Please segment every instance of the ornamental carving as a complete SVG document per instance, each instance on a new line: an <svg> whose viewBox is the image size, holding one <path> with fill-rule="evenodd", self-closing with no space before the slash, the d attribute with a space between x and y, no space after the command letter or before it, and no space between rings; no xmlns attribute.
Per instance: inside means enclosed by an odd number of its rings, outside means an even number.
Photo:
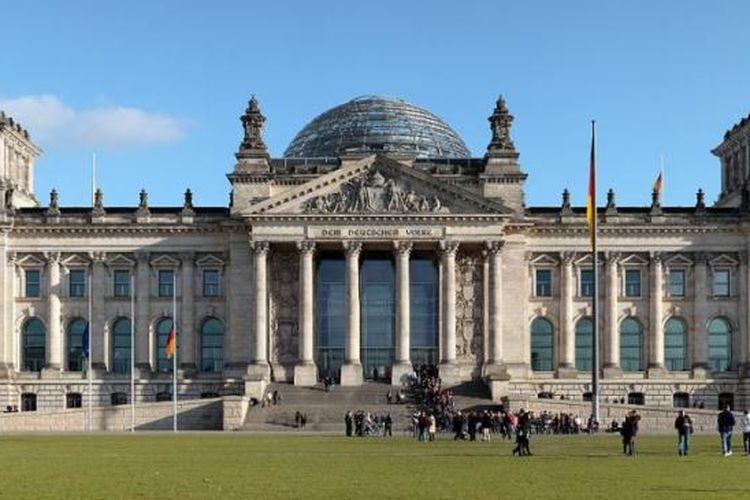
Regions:
<svg viewBox="0 0 750 500"><path fill-rule="evenodd" d="M398 213L445 213L449 212L438 197L433 195L423 195L416 192L408 186L391 178L386 178L379 171L366 172L342 185L340 190L328 194L315 197L307 201L304 206L305 213L322 213L326 214L347 213L381 213L385 212Z"/></svg>
<svg viewBox="0 0 750 500"><path fill-rule="evenodd" d="M456 273L456 354L458 359L472 363L481 363L483 359L482 315L483 299L483 259L480 251L461 250L457 256Z"/></svg>
<svg viewBox="0 0 750 500"><path fill-rule="evenodd" d="M270 326L272 361L286 365L294 363L297 359L299 341L298 340L298 300L299 258L297 252L280 250L274 252L271 257L269 286L270 284Z"/></svg>

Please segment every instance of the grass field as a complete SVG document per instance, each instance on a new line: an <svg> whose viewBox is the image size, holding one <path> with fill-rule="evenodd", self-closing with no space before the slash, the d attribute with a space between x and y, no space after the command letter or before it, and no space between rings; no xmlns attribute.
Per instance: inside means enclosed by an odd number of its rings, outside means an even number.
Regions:
<svg viewBox="0 0 750 500"><path fill-rule="evenodd" d="M455 442L445 435L435 443L421 443L405 438L352 438L312 435L253 435L234 433L203 434L6 436L0 438L0 498L9 499L254 499L358 499L362 498L457 499L501 498L526 499L706 499L750 499L750 458L741 455L741 436L735 436L735 455L726 458L719 456L717 436L694 436L690 457L677 458L673 436L640 436L637 457L622 457L617 436L585 436L539 437L532 440L533 457L512 457L510 442Z"/></svg>

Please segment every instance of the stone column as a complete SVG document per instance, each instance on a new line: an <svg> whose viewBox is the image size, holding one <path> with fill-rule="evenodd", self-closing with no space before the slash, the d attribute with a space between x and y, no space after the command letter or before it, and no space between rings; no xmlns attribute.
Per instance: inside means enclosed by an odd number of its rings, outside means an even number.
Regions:
<svg viewBox="0 0 750 500"><path fill-rule="evenodd" d="M560 318L561 338L562 344L560 352L561 353L557 372L558 378L577 378L577 370L575 364L575 330L573 322L573 301L575 285L573 270L574 253L570 252L563 252L561 256L560 303Z"/></svg>
<svg viewBox="0 0 750 500"><path fill-rule="evenodd" d="M340 382L342 386L357 386L363 383L363 370L360 358L360 297L359 262L362 246L361 242L348 241L343 244L346 256L346 302L347 324L345 343L345 361L341 368Z"/></svg>
<svg viewBox="0 0 750 500"><path fill-rule="evenodd" d="M504 361L503 338L503 318L502 314L503 292L502 267L502 252L504 241L491 241L486 243L486 254L488 262L488 299L487 303L488 309L487 319L488 323L487 363L484 369L484 376L492 380L507 380L508 376Z"/></svg>
<svg viewBox="0 0 750 500"><path fill-rule="evenodd" d="M197 370L196 355L196 343L194 309L194 256L193 252L183 252L180 256L182 261L181 298L182 303L181 314L178 319L181 327L179 331L180 367L187 372L186 376Z"/></svg>
<svg viewBox="0 0 750 500"><path fill-rule="evenodd" d="M104 264L107 255L102 252L94 252L90 254L92 263L90 272L92 273L91 280L86 282L87 294L92 293L92 323L90 327L90 346L92 358L92 368L101 372L105 372L110 365L110 341L111 335L108 335L106 305L106 286L107 282ZM89 291L89 282L91 286Z"/></svg>
<svg viewBox="0 0 750 500"><path fill-rule="evenodd" d="M134 270L135 274L135 290L131 290L131 293L135 293L136 318L133 319L135 327L136 346L135 347L135 363L137 375L141 377L148 377L151 372L150 339L150 309L149 305L150 291L150 275L149 252L138 252L136 255L137 261L137 265Z"/></svg>
<svg viewBox="0 0 750 500"><path fill-rule="evenodd" d="M664 335L662 318L663 316L663 270L661 254L657 252L651 256L650 275L650 311L649 315L650 319L650 328L648 377L653 379L665 376L664 359Z"/></svg>
<svg viewBox="0 0 750 500"><path fill-rule="evenodd" d="M708 294L707 271L707 255L703 252L695 254L694 287L694 325L692 343L692 376L695 378L705 378L708 370L707 323Z"/></svg>
<svg viewBox="0 0 750 500"><path fill-rule="evenodd" d="M8 250L8 230L0 230L0 326L2 333L0 336L0 378L9 378L12 376L14 365L12 342L16 329L11 326L11 305L15 300L13 284L14 268ZM2 150L0 150L0 155L3 155ZM6 404L13 404L9 402Z"/></svg>
<svg viewBox="0 0 750 500"><path fill-rule="evenodd" d="M446 385L451 385L457 383L459 379L459 371L456 361L456 255L460 242L444 240L440 242L440 248L443 274L442 281L442 323L440 375Z"/></svg>
<svg viewBox="0 0 750 500"><path fill-rule="evenodd" d="M618 270L618 266L620 255L614 252L608 252L606 255L606 262L605 269L607 290L605 298L606 322L606 327L605 331L607 348L605 350L607 355L603 368L603 372L604 378L615 378L621 376L620 361L620 350L618 316L618 297L619 293ZM605 337L600 334L600 338Z"/></svg>
<svg viewBox="0 0 750 500"><path fill-rule="evenodd" d="M739 257L740 257L739 274L739 306L738 310L739 322L739 355L732 361L737 364L737 369L741 377L746 378L750 375L750 357L748 337L748 328L750 324L750 300L748 286L750 282L748 259L748 251L741 251Z"/></svg>
<svg viewBox="0 0 750 500"><path fill-rule="evenodd" d="M268 338L268 295L267 272L267 258L270 246L268 241L255 241L250 244L254 254L254 269L255 275L253 292L255 308L254 327L255 341L252 365L249 368L250 374L254 379L265 380L270 374L267 352Z"/></svg>
<svg viewBox="0 0 750 500"><path fill-rule="evenodd" d="M60 254L56 252L47 254L48 270L47 276L48 280L48 330L46 338L46 363L45 370L59 372L62 368L62 341L61 318L61 305L60 296L61 290L60 267Z"/></svg>
<svg viewBox="0 0 750 500"><path fill-rule="evenodd" d="M396 330L395 363L392 369L391 382L395 385L401 385L401 380L404 375L411 373L413 369L410 359L410 255L413 245L410 241L394 242L396 262Z"/></svg>
<svg viewBox="0 0 750 500"><path fill-rule="evenodd" d="M294 385L313 386L317 381L317 369L313 358L314 324L314 264L313 259L315 248L315 241L306 240L298 243L298 248L300 252L300 288L299 311L299 360L294 372Z"/></svg>

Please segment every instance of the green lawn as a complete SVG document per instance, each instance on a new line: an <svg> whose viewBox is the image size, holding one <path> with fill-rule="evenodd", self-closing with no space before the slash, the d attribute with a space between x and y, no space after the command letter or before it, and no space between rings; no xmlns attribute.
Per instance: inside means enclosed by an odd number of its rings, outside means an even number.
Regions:
<svg viewBox="0 0 750 500"><path fill-rule="evenodd" d="M314 435L251 435L239 433L200 434L10 436L0 438L0 499L104 499L127 498L160 499L246 499L254 498L335 499L362 498L457 499L500 498L525 499L662 499L723 498L737 500L750 497L750 458L741 455L741 436L735 435L735 455L724 459L718 452L718 436L695 436L690 457L677 458L673 436L641 436L638 457L622 457L617 436L574 436L533 438L532 445L533 457L512 457L510 442L455 442L445 435L435 443L421 443L405 438L350 438Z"/></svg>

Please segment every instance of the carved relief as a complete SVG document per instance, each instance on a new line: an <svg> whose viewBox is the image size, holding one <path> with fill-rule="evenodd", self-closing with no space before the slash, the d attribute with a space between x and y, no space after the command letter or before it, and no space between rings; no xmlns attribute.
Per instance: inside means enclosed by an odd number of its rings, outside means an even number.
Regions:
<svg viewBox="0 0 750 500"><path fill-rule="evenodd" d="M272 361L283 364L292 364L297 360L298 350L298 300L299 258L297 252L291 250L287 251L274 251L271 257L271 269L269 282L270 288L270 322L272 350Z"/></svg>
<svg viewBox="0 0 750 500"><path fill-rule="evenodd" d="M364 173L360 176L342 185L340 190L328 194L315 197L307 201L304 207L306 213L374 213L391 212L402 213L406 212L443 213L449 212L437 196L428 196L417 193L410 187L400 181L384 177L378 170Z"/></svg>
<svg viewBox="0 0 750 500"><path fill-rule="evenodd" d="M461 361L473 363L481 363L483 358L482 320L483 288L483 259L480 251L461 249L457 255L456 264L456 357Z"/></svg>

